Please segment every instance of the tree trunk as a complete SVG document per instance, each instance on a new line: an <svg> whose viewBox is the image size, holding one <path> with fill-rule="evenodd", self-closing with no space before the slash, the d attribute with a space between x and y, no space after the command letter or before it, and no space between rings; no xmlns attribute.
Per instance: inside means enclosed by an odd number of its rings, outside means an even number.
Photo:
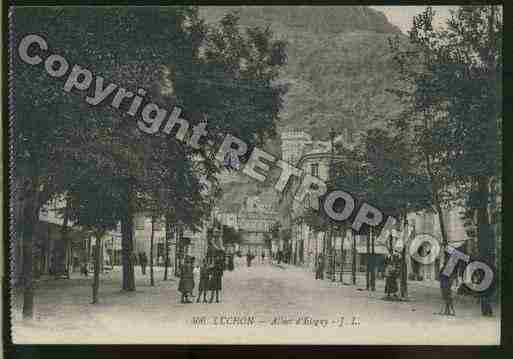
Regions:
<svg viewBox="0 0 513 359"><path fill-rule="evenodd" d="M367 258L366 265L366 290L369 291L370 289L370 234L367 234L366 239L366 254Z"/></svg>
<svg viewBox="0 0 513 359"><path fill-rule="evenodd" d="M444 250L446 249L448 245L448 241L447 234L445 226L445 221L443 217L443 211L440 203L438 199L437 199L435 203L436 211L438 216L441 234L442 236L442 243L445 254L444 259L444 265L448 258L448 253Z"/></svg>
<svg viewBox="0 0 513 359"><path fill-rule="evenodd" d="M92 304L94 304L98 303L99 280L100 268L100 255L101 251L102 239L103 234L101 233L96 235L96 242L94 254L94 274L92 288Z"/></svg>
<svg viewBox="0 0 513 359"><path fill-rule="evenodd" d="M86 276L89 274L87 274L89 271L89 266L91 255L91 238L88 238L86 244L86 261L85 265L86 269Z"/></svg>
<svg viewBox="0 0 513 359"><path fill-rule="evenodd" d="M150 266L150 285L153 286L155 285L154 280L154 276L153 259L154 253L153 255L154 247L154 227L155 219L152 215L151 222L151 226L150 245L150 258L149 262Z"/></svg>
<svg viewBox="0 0 513 359"><path fill-rule="evenodd" d="M335 245L334 230L333 225L334 224L330 223L330 230L329 245L330 261L329 266L331 281L336 281L335 274L336 265L335 260L336 260L335 255Z"/></svg>
<svg viewBox="0 0 513 359"><path fill-rule="evenodd" d="M69 210L69 201L67 197L66 200L65 210L63 218L63 224L61 228L61 240L63 244L64 260L63 266L65 271L67 271L69 277L70 271L69 267L70 257L70 240L67 235L68 233ZM56 257L54 255L54 264Z"/></svg>
<svg viewBox="0 0 513 359"><path fill-rule="evenodd" d="M375 291L376 289L375 284L376 286L376 266L375 245L375 238L373 228L370 229L371 241L371 253L372 257L371 268L371 274L370 279L371 291Z"/></svg>
<svg viewBox="0 0 513 359"><path fill-rule="evenodd" d="M356 255L356 237L353 231L352 232L352 245L353 249L352 258L352 282L354 286L356 283Z"/></svg>
<svg viewBox="0 0 513 359"><path fill-rule="evenodd" d="M341 263L340 278L340 282L343 283L343 271L344 269L345 259L344 244L345 238L347 231L345 228L342 232L341 243Z"/></svg>
<svg viewBox="0 0 513 359"><path fill-rule="evenodd" d="M100 249L100 270L103 275L104 272L104 255L105 249L104 251L103 244L104 244L102 241L102 245Z"/></svg>
<svg viewBox="0 0 513 359"><path fill-rule="evenodd" d="M67 269L70 276L73 271L73 247L71 244L68 249L68 256Z"/></svg>
<svg viewBox="0 0 513 359"><path fill-rule="evenodd" d="M24 319L32 319L34 311L33 271L33 238L35 234L35 227L37 223L39 211L38 188L38 179L37 172L32 175L32 183L28 183L28 188L25 189L25 195L23 199L23 226L22 249L23 265L22 269L23 277L23 304L22 315Z"/></svg>
<svg viewBox="0 0 513 359"><path fill-rule="evenodd" d="M404 232L403 233L403 248L401 252L401 272L400 293L402 298L407 298L408 296L407 281L407 276L406 249L406 243L408 231L407 220L406 214L402 217L404 218L403 231L407 232L405 237Z"/></svg>
<svg viewBox="0 0 513 359"><path fill-rule="evenodd" d="M180 251L182 251L181 246L182 248L182 230L181 226L177 226L175 230L176 230L175 235L175 243L176 241L175 250L175 256L174 271L174 275L175 277L179 277L180 267Z"/></svg>
<svg viewBox="0 0 513 359"><path fill-rule="evenodd" d="M478 184L478 194L479 198L477 212L477 223L478 241L479 255L481 259L493 265L493 260L491 241L492 240L490 230L488 209L489 193L489 178L486 176L479 176L477 180ZM490 303L490 299L487 295L481 296L481 307L482 315L487 316L493 315L493 311Z"/></svg>
<svg viewBox="0 0 513 359"><path fill-rule="evenodd" d="M435 208L438 216L440 229L442 238L442 249L444 253L444 265L448 259L448 254L446 250L448 243L447 233L445 227L445 222L443 217L443 213L438 192L439 190L438 182L432 170L431 165L431 160L429 154L425 153L425 158L428 175L430 179L432 190L432 196ZM427 123L425 126L427 127Z"/></svg>
<svg viewBox="0 0 513 359"><path fill-rule="evenodd" d="M133 252L133 212L129 209L124 216L121 221L121 225L122 237L121 241L122 249L122 271L123 275L122 284L122 289L126 291L135 291L134 264L132 260Z"/></svg>
<svg viewBox="0 0 513 359"><path fill-rule="evenodd" d="M164 272L164 276L163 280L165 281L168 280L168 276L169 258L169 248L170 244L171 228L171 223L170 219L168 215L166 215L165 220L165 227L166 231L165 238L165 257L164 266L165 264Z"/></svg>

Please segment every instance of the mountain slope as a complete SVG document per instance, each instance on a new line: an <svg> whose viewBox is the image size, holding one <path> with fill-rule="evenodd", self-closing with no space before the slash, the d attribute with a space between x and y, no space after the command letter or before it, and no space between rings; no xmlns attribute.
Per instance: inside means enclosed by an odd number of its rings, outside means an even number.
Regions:
<svg viewBox="0 0 513 359"><path fill-rule="evenodd" d="M209 22L217 21L229 11L237 11L242 26L270 26L275 38L286 40L288 60L279 80L288 84L289 91L284 99L284 105L278 125L278 133L291 129L302 129L309 133L316 139L326 139L331 126L340 131L346 127L356 130L360 130L375 126L382 126L387 118L394 115L400 109L400 105L395 97L385 90L393 87L396 75L387 39L396 36L404 37L398 28L388 22L383 14L373 9L362 6L238 6L236 7L201 7L201 15ZM241 186L226 185L226 198L231 201L239 199L243 192L251 193L272 190L250 181L241 179ZM266 150L280 156L280 139L270 140Z"/></svg>

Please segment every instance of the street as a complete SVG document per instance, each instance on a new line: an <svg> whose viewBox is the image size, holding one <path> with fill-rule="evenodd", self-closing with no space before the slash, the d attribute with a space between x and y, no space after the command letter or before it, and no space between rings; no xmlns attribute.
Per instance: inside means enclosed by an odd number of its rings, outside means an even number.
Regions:
<svg viewBox="0 0 513 359"><path fill-rule="evenodd" d="M417 282L409 282L410 302L390 302L382 300L384 281L377 281L377 292L366 292L364 276L359 276L356 286L315 279L312 273L303 268L287 265L255 262L249 269L239 261L234 271L226 271L223 280L222 302L218 304L179 304L178 280L171 274L171 280L163 281L163 268L155 268L155 287L149 286L149 269L143 277L139 267L135 268L137 292L127 293L121 291L121 268L117 267L111 272L102 275L100 286L99 304L91 305L91 277L86 278L75 274L68 280L45 279L36 283L35 306L35 321L26 323L21 321L21 297L14 301L13 320L13 343L70 343L193 344L199 342L217 344L265 343L270 344L431 344L495 344L500 335L500 311L495 307L495 318L481 318L479 306L472 298L455 297L456 317L433 315L440 310L441 300L438 288ZM349 273L344 279L349 282Z"/></svg>

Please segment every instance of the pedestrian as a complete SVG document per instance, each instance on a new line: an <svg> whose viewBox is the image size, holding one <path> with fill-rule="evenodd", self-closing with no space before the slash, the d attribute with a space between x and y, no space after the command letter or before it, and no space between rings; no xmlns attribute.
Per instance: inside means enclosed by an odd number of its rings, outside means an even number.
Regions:
<svg viewBox="0 0 513 359"><path fill-rule="evenodd" d="M54 261L54 258L52 257L50 257L49 270L48 269L49 275L54 276L56 273Z"/></svg>
<svg viewBox="0 0 513 359"><path fill-rule="evenodd" d="M181 303L193 303L189 299L190 294L191 295L194 288L194 276L193 272L194 260L190 257L186 257L184 263L181 267L180 274L180 279L178 289L181 293Z"/></svg>
<svg viewBox="0 0 513 359"><path fill-rule="evenodd" d="M317 259L316 268L316 275L315 279L324 279L324 259L323 255L320 254Z"/></svg>
<svg viewBox="0 0 513 359"><path fill-rule="evenodd" d="M262 251L261 255L262 263L264 263L265 259L265 251Z"/></svg>
<svg viewBox="0 0 513 359"><path fill-rule="evenodd" d="M79 262L79 258L77 256L73 256L72 263L72 271L75 272L80 266Z"/></svg>
<svg viewBox="0 0 513 359"><path fill-rule="evenodd" d="M222 279L224 267L224 258L219 255L214 259L214 264L211 270L209 289L211 290L211 294L209 303L213 303L214 292L216 297L216 303L219 303L219 293L222 289Z"/></svg>
<svg viewBox="0 0 513 359"><path fill-rule="evenodd" d="M444 275L443 268L439 275L441 293L444 304L443 304L439 314L444 315L450 315L455 316L455 312L453 304L452 293L451 287L452 287L454 276L452 273L450 276Z"/></svg>
<svg viewBox="0 0 513 359"><path fill-rule="evenodd" d="M228 257L228 270L233 271L234 269L234 255L232 254L231 253Z"/></svg>
<svg viewBox="0 0 513 359"><path fill-rule="evenodd" d="M82 262L81 271L81 275L83 275L87 277L88 275L88 271L87 264L85 261L83 264Z"/></svg>
<svg viewBox="0 0 513 359"><path fill-rule="evenodd" d="M384 273L385 277L385 288L386 300L397 299L398 283L397 285L397 270L395 260L395 256L389 255L385 261L385 269Z"/></svg>
<svg viewBox="0 0 513 359"><path fill-rule="evenodd" d="M146 272L146 268L147 262L148 260L145 252L140 252L139 255L139 261L141 268L142 273L144 276Z"/></svg>
<svg viewBox="0 0 513 359"><path fill-rule="evenodd" d="M247 267L250 267L251 265L252 258L252 254L248 251L246 255L247 265Z"/></svg>
<svg viewBox="0 0 513 359"><path fill-rule="evenodd" d="M199 277L198 290L198 294L196 302L199 303L200 301L201 296L203 293L203 303L207 303L206 295L209 288L209 284L211 271L211 268L209 267L207 258L204 258L201 263Z"/></svg>

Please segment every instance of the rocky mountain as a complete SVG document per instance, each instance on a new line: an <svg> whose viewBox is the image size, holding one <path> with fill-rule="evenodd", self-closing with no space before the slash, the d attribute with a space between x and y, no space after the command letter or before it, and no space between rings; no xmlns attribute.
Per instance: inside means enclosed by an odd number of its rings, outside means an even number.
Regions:
<svg viewBox="0 0 513 359"><path fill-rule="evenodd" d="M346 127L356 130L382 125L389 116L393 116L401 108L395 96L385 90L393 87L396 75L388 42L389 37L403 36L398 28L391 24L382 13L368 7L357 6L238 6L236 7L201 7L201 15L209 22L217 21L229 11L234 11L239 15L241 26L270 26L276 39L286 39L288 60L280 79L288 85L289 90L286 96L278 127L279 132L291 129L302 129L309 133L316 139L326 139L330 127L340 130ZM236 190L239 193L267 190L254 183L244 181ZM280 155L279 139L269 141L268 151ZM239 197L231 194L235 186L230 185L226 188L229 199Z"/></svg>

